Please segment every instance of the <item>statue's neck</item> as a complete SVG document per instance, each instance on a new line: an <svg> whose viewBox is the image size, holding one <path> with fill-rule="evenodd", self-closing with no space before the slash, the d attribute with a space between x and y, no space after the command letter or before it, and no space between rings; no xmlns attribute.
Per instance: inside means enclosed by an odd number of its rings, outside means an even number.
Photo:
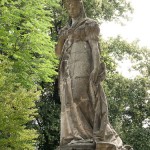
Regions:
<svg viewBox="0 0 150 150"><path fill-rule="evenodd" d="M78 21L83 17L80 16L76 18L72 18L72 26L73 26L78 23Z"/></svg>
<svg viewBox="0 0 150 150"><path fill-rule="evenodd" d="M77 21L77 19L76 18L72 18L72 25L76 23Z"/></svg>

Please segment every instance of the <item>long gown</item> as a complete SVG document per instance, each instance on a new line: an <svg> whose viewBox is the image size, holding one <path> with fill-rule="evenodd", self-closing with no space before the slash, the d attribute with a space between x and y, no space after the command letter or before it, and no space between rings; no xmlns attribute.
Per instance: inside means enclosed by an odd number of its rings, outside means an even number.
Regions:
<svg viewBox="0 0 150 150"><path fill-rule="evenodd" d="M63 46L60 65L60 79L59 84L60 88L61 110L61 126L60 145L72 144L76 142L81 142L102 141L111 143L115 146L117 150L123 150L122 143L120 138L111 126L108 119L108 109L107 102L101 83L105 74L105 68L103 64L99 64L100 70L99 77L95 85L90 79L90 74L93 69L92 50L90 46L88 41L91 40L99 41L98 37L99 35L99 27L96 21L88 18L82 18L72 26L66 26L62 32L68 32L68 36Z"/></svg>

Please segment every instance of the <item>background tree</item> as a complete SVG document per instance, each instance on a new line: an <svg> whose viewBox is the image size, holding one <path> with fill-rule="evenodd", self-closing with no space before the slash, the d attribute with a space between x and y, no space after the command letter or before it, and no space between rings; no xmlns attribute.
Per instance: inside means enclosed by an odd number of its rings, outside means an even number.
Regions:
<svg viewBox="0 0 150 150"><path fill-rule="evenodd" d="M26 123L32 120L36 114L35 104L35 100L38 98L39 94L36 89L36 87L32 87L32 89L28 90L22 86L21 85L20 83L16 83L17 76L13 72L13 64L7 57L0 55L0 90L1 88L0 97L0 149L3 150L10 150L14 149L17 150L24 149L28 149L30 150L35 149L37 134L37 133L34 129L30 129L26 127Z"/></svg>
<svg viewBox="0 0 150 150"><path fill-rule="evenodd" d="M150 84L149 71L150 58L149 60L150 50L146 48L140 48L137 42L130 43L126 41L119 37L116 38L108 40L107 42L102 42L102 50L104 60L107 65L107 77L105 81L105 89L106 93L109 103L109 108L110 120L115 128L122 137L125 143L133 145L133 148L137 150L148 150L150 147L150 142L149 138L150 132L150 124L149 119L150 113L149 111L150 107L149 102L150 98L149 91L150 89L149 82ZM133 67L130 69L136 70L140 73L137 77L132 79L126 78L119 74L116 68L118 62L124 61L125 60L131 60Z"/></svg>
<svg viewBox="0 0 150 150"><path fill-rule="evenodd" d="M122 19L128 19L129 15L129 13L131 13L133 12L133 8L131 6L130 2L128 2L125 0L94 0L93 1L89 0L84 0L85 7L86 13L89 18L94 18L101 22L101 23L105 21L116 21L121 22Z"/></svg>
<svg viewBox="0 0 150 150"><path fill-rule="evenodd" d="M57 62L55 58L54 51L54 44L48 34L49 29L52 25L51 22L52 18L50 18L51 12L45 9L48 1L42 0L19 1L21 0L7 0L9 1L2 0L0 3L0 80L1 84L0 86L1 90L0 97L0 149L9 150L13 149L17 150L24 149L35 149L35 138L37 138L37 133L32 129L31 125L35 119L32 117L36 115L35 100L38 100L39 92L43 90L40 86L40 82L53 82L52 76L56 75L55 68Z"/></svg>

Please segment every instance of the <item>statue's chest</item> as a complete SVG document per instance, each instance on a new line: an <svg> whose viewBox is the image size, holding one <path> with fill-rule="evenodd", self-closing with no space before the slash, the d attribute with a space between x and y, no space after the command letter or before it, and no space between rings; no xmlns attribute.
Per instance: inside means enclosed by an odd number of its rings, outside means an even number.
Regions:
<svg viewBox="0 0 150 150"><path fill-rule="evenodd" d="M71 55L69 54L74 55L70 53L80 53L86 51L88 45L87 44L86 38L85 25L83 24L75 28L69 28L68 31L68 36L66 40L63 48L65 53L66 55L67 53L67 56Z"/></svg>
<svg viewBox="0 0 150 150"><path fill-rule="evenodd" d="M86 37L85 29L85 25L82 25L78 27L77 28L68 30L69 33L68 40L72 41L73 39L74 42L79 41L85 41Z"/></svg>

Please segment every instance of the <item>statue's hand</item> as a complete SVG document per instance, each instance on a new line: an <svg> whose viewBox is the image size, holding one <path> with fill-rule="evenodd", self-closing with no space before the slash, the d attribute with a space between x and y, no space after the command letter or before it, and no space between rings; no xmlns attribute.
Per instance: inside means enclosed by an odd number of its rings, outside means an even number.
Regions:
<svg viewBox="0 0 150 150"><path fill-rule="evenodd" d="M68 36L68 29L62 29L64 30L60 31L59 38L60 39L66 39Z"/></svg>
<svg viewBox="0 0 150 150"><path fill-rule="evenodd" d="M99 72L99 68L94 68L90 75L90 80L95 84L97 81Z"/></svg>
<svg viewBox="0 0 150 150"><path fill-rule="evenodd" d="M64 40L67 39L67 35L68 34L64 33L60 35L59 38L60 40Z"/></svg>

